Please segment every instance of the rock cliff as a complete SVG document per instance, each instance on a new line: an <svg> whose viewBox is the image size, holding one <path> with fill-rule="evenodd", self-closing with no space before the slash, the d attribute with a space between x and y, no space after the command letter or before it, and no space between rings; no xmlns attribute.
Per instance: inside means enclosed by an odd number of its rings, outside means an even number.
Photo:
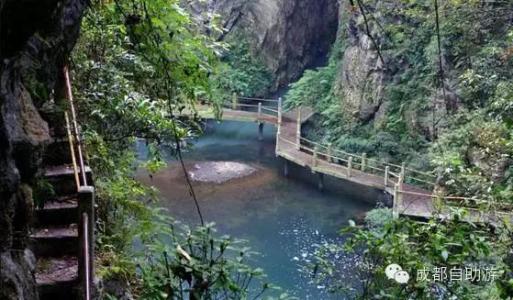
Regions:
<svg viewBox="0 0 513 300"><path fill-rule="evenodd" d="M38 299L33 273L35 261L32 253L27 248L28 233L33 203L31 187L41 170L42 151L50 138L49 124L41 116L40 111L44 102L48 101L58 81L57 75L62 68L77 38L82 14L86 7L87 0L66 0L30 1L0 0L0 192L0 299Z"/></svg>
<svg viewBox="0 0 513 300"><path fill-rule="evenodd" d="M275 88L282 86L296 79L308 68L327 55L335 39L338 25L338 0L257 0L253 1L241 0L221 0L195 1L189 2L194 16L206 25L217 14L221 16L221 25L226 31L218 36L222 39L228 38L235 33L242 32L248 39L256 55L260 57L275 77Z"/></svg>
<svg viewBox="0 0 513 300"><path fill-rule="evenodd" d="M364 23L364 17L357 8L352 6L348 2L341 6L340 17L341 25L339 29L338 39L341 39L340 43L344 45L344 49L340 66L334 88L335 94L342 102L342 106L345 114L348 120L352 120L357 123L364 123L374 120L379 121L384 115L386 103L384 100L384 90L387 78L385 67L380 59L376 47L367 33ZM370 27L371 34L374 34L374 27Z"/></svg>

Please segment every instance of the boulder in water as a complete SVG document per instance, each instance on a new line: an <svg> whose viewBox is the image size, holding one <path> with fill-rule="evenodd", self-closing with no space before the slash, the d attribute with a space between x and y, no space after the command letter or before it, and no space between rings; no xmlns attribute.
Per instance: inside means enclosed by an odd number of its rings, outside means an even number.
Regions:
<svg viewBox="0 0 513 300"><path fill-rule="evenodd" d="M233 179L241 178L252 174L257 171L255 168L249 165L243 163L226 161L219 161L215 162L203 162L195 163L193 169L188 172L192 180L200 182L213 183L223 183Z"/></svg>

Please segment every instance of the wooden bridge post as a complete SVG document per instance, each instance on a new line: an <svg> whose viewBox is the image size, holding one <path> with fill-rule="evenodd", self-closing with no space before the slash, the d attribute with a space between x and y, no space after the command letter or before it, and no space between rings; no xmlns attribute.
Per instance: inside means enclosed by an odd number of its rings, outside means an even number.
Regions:
<svg viewBox="0 0 513 300"><path fill-rule="evenodd" d="M352 172L353 158L351 155L348 160L348 165L347 176L350 177L352 176Z"/></svg>
<svg viewBox="0 0 513 300"><path fill-rule="evenodd" d="M327 147L327 152L328 158L327 156L327 160L330 164L332 161L332 143L329 143Z"/></svg>
<svg viewBox="0 0 513 300"><path fill-rule="evenodd" d="M238 97L236 92L234 92L232 96L232 108L233 110L237 110L238 102Z"/></svg>
<svg viewBox="0 0 513 300"><path fill-rule="evenodd" d="M362 155L361 167L361 171L365 172L367 164L367 155L368 154L364 153Z"/></svg>
<svg viewBox="0 0 513 300"><path fill-rule="evenodd" d="M261 119L262 113L262 102L259 102L258 105L258 118Z"/></svg>
<svg viewBox="0 0 513 300"><path fill-rule="evenodd" d="M400 200L399 191L399 187L397 183L394 187L393 202L393 218L396 219L399 217L399 207L398 205Z"/></svg>
<svg viewBox="0 0 513 300"><path fill-rule="evenodd" d="M278 127L279 129L282 122L282 99L280 96L278 99Z"/></svg>
<svg viewBox="0 0 513 300"><path fill-rule="evenodd" d="M386 166L385 169L384 180L384 184L386 188L388 185L389 170L389 166Z"/></svg>
<svg viewBox="0 0 513 300"><path fill-rule="evenodd" d="M281 138L281 134L279 130L278 131L276 135L276 141L275 154L277 158L279 155L280 148L279 146Z"/></svg>
<svg viewBox="0 0 513 300"><path fill-rule="evenodd" d="M94 234L95 224L95 214L94 203L95 194L94 187L88 186L81 186L78 191L78 211L79 217L78 232L79 244L78 267L79 278L83 288L87 286L92 287L94 282L94 252L95 238ZM87 235L87 243L84 242L86 233ZM90 282L86 282L88 278ZM87 225L82 223L87 222Z"/></svg>
<svg viewBox="0 0 513 300"><path fill-rule="evenodd" d="M400 182L403 182L405 177L405 164L404 161L401 165L400 180Z"/></svg>
<svg viewBox="0 0 513 300"><path fill-rule="evenodd" d="M296 137L296 149L299 151L301 148L301 108L299 107L297 111L297 120Z"/></svg>

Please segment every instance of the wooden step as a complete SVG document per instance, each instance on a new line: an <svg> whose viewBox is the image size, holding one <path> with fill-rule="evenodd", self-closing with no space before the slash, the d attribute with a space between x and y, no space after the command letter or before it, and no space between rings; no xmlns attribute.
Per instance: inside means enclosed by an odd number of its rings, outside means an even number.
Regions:
<svg viewBox="0 0 513 300"><path fill-rule="evenodd" d="M44 227L53 227L66 225L74 223L77 223L78 213L78 204L77 200L76 195L73 195L69 197L61 197L44 203L44 207L40 209L39 208L35 210L36 219L35 226L39 228Z"/></svg>
<svg viewBox="0 0 513 300"><path fill-rule="evenodd" d="M41 300L78 299L78 262L76 257L70 256L66 256L58 258L51 258L39 259L37 263L36 272L35 276L39 294Z"/></svg>
<svg viewBox="0 0 513 300"><path fill-rule="evenodd" d="M60 196L69 195L76 193L77 189L76 185L75 178L74 168L70 165L62 165L58 166L48 167L45 172L45 178L52 186L56 195ZM90 167L86 166L85 168L86 176L88 183L92 183L92 175ZM79 175L81 179L81 175L79 171Z"/></svg>
<svg viewBox="0 0 513 300"><path fill-rule="evenodd" d="M36 229L34 233L31 236L31 247L36 257L58 257L68 255L77 255L79 250L78 235L76 224L72 224L68 226L42 228Z"/></svg>
<svg viewBox="0 0 513 300"><path fill-rule="evenodd" d="M49 167L45 170L45 177L49 178L62 177L70 177L74 176L74 169L72 165L68 164L67 164L62 165ZM91 169L89 166L85 166L85 170L87 175L91 174ZM80 175L80 169L78 172L79 172Z"/></svg>

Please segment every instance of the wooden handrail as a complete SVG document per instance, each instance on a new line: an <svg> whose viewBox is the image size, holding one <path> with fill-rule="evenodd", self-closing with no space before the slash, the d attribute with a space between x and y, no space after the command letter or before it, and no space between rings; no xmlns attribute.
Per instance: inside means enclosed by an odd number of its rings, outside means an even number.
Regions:
<svg viewBox="0 0 513 300"><path fill-rule="evenodd" d="M94 262L94 253L94 188L88 186L87 173L84 161L84 156L82 150L82 143L73 98L71 85L68 68L65 66L64 71L66 90L66 95L70 103L71 121L66 110L65 115L67 131L75 178L76 187L78 195L78 208L80 221L79 230L79 236L80 250L78 254L79 258L79 266L78 271L82 282L83 296L85 300L91 300L91 285L94 274L93 260ZM76 151L78 154L78 163L76 156ZM70 127L73 126L73 133Z"/></svg>
<svg viewBox="0 0 513 300"><path fill-rule="evenodd" d="M357 165L362 165L362 161L364 160L368 163L373 162L379 165L383 166L383 168L375 167L370 166L371 169L378 170L384 173L384 167L388 166L396 168L400 170L404 168L403 166L395 164L379 161L375 159L365 157L362 155L351 153L338 149L331 149L331 151L352 157L360 161L355 163ZM301 136L300 140L318 147L326 149L329 149L329 146L308 139ZM416 170L406 167L403 169L408 171L433 178L435 177L434 175L424 172ZM407 177L410 179L421 182L427 184L434 185L434 183L429 181L413 177ZM390 172L392 176L399 178L400 174L398 173ZM321 155L326 155L321 152L318 153Z"/></svg>
<svg viewBox="0 0 513 300"><path fill-rule="evenodd" d="M278 99L273 99L259 98L247 97L239 96L236 98L244 100L258 101L267 102L276 102L276 103L280 100Z"/></svg>
<svg viewBox="0 0 513 300"><path fill-rule="evenodd" d="M244 107L257 108L258 106L258 104L252 104L240 103L236 103L237 107ZM227 107L232 109L233 111L233 103L223 102L223 107ZM273 109L276 107L272 106L267 106L262 104L262 107L268 109ZM277 110L276 111L277 113Z"/></svg>
<svg viewBox="0 0 513 300"><path fill-rule="evenodd" d="M477 203L492 203L492 202L485 200L468 197L458 196L443 196L434 194L430 194L401 190L399 192L403 194L426 197L427 198L433 198L449 200L456 200L473 201Z"/></svg>
<svg viewBox="0 0 513 300"><path fill-rule="evenodd" d="M70 103L70 107L72 120L71 119L74 129L74 140L78 144L76 145L78 154L80 173L82 178L82 182L80 186L87 186L87 178L82 150L81 140L79 132L76 114L73 98L71 85L68 68L64 67L64 72L66 87L67 97Z"/></svg>
<svg viewBox="0 0 513 300"><path fill-rule="evenodd" d="M80 179L77 165L75 152L73 136L71 132L71 127L69 118L68 113L66 110L64 113L66 125L68 139L73 168L74 174L75 182L77 189L77 191L80 186Z"/></svg>
<svg viewBox="0 0 513 300"><path fill-rule="evenodd" d="M394 176L392 177L400 178L400 174L395 173L391 171L389 171L388 174Z"/></svg>
<svg viewBox="0 0 513 300"><path fill-rule="evenodd" d="M90 288L91 276L90 272L91 270L89 252L89 246L90 248L89 241L89 220L88 215L85 211L82 215L82 224L81 224L83 232L82 236L83 250L82 248L83 253L82 253L84 260L84 272L83 276L84 294L84 300L91 300L91 286Z"/></svg>
<svg viewBox="0 0 513 300"><path fill-rule="evenodd" d="M276 109L275 109L268 107L262 106L262 110L265 110L270 111L274 113L277 113L280 112Z"/></svg>

